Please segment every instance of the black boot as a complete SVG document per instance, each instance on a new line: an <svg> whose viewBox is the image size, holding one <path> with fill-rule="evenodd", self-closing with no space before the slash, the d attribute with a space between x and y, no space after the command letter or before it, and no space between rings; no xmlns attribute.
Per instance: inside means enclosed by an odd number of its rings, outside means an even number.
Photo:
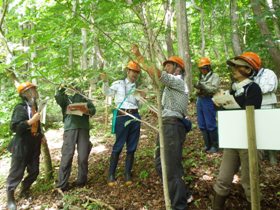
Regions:
<svg viewBox="0 0 280 210"><path fill-rule="evenodd" d="M210 150L209 151L210 153L214 153L218 152L218 132L216 128L215 130L211 131L208 132L210 138L211 146Z"/></svg>
<svg viewBox="0 0 280 210"><path fill-rule="evenodd" d="M129 155L128 153L126 157L125 172L125 184L127 185L131 185L132 183L132 178L131 171L133 166L134 160L134 153L129 153Z"/></svg>
<svg viewBox="0 0 280 210"><path fill-rule="evenodd" d="M211 146L210 138L208 132L205 130L201 130L203 137L203 138L205 145L205 151L206 151L210 150Z"/></svg>
<svg viewBox="0 0 280 210"><path fill-rule="evenodd" d="M109 186L113 186L116 185L115 173L117 166L119 158L119 153L112 153L110 159L110 165L109 169L108 184Z"/></svg>
<svg viewBox="0 0 280 210"><path fill-rule="evenodd" d="M227 196L222 196L218 194L215 191L214 197L212 203L212 209L215 210L224 210L225 206L225 203Z"/></svg>
<svg viewBox="0 0 280 210"><path fill-rule="evenodd" d="M7 191L7 196L8 210L15 210L17 209L15 200L14 195L14 190L10 190L12 191Z"/></svg>
<svg viewBox="0 0 280 210"><path fill-rule="evenodd" d="M26 187L22 186L20 192L19 197L21 198L25 198L26 200L29 196L30 198L30 186Z"/></svg>

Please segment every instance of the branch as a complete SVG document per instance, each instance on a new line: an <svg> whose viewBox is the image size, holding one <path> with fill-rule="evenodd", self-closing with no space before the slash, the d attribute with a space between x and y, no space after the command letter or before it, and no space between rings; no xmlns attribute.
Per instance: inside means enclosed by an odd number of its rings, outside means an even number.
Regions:
<svg viewBox="0 0 280 210"><path fill-rule="evenodd" d="M98 199L94 199L87 196L86 195L86 199L95 203L101 206L107 207L109 210L115 210L115 208L114 208L108 204L103 202L104 201L102 201Z"/></svg>
<svg viewBox="0 0 280 210"><path fill-rule="evenodd" d="M128 113L123 110L119 109L117 110L119 111L126 114L128 116L129 116L137 121L138 121L145 124L150 127L154 129L154 130L158 132L158 129L147 122L143 121Z"/></svg>
<svg viewBox="0 0 280 210"><path fill-rule="evenodd" d="M4 18L6 14L8 6L8 3L5 3L5 1L3 1L3 11L2 16L0 20L0 27L2 31L2 27L4 20Z"/></svg>

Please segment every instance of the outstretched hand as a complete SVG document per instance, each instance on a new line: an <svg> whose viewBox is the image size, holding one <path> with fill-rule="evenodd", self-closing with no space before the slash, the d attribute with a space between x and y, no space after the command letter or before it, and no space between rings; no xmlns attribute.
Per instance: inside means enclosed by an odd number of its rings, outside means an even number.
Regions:
<svg viewBox="0 0 280 210"><path fill-rule="evenodd" d="M137 44L132 44L131 46L131 50L132 54L133 54L137 57L141 56L141 54L139 48Z"/></svg>

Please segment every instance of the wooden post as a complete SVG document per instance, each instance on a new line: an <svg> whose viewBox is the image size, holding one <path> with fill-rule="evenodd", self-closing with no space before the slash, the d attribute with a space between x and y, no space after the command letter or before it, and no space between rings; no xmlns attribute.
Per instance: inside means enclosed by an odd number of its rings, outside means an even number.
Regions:
<svg viewBox="0 0 280 210"><path fill-rule="evenodd" d="M256 144L255 122L254 110L254 106L246 106L246 113L247 129L248 145L249 165L250 175L251 205L251 209L254 210L260 210L260 199L259 178L258 158L258 154Z"/></svg>

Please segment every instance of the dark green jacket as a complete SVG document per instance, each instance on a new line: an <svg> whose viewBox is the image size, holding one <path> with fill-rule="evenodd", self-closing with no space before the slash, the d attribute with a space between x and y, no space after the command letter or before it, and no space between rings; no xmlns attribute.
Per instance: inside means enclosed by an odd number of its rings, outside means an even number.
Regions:
<svg viewBox="0 0 280 210"><path fill-rule="evenodd" d="M16 105L13 111L13 112L10 124L10 128L11 130L14 134L13 138L8 148L9 151L12 152L13 156L17 157L21 157L24 158L29 156L32 157L34 153L40 153L40 149L41 141L43 135L41 132L41 126L39 125L38 131L38 135L34 136L31 133L31 126L28 125L26 121L30 119L28 112L28 106L29 106L24 100L23 102ZM31 106L30 109L31 111Z"/></svg>
<svg viewBox="0 0 280 210"><path fill-rule="evenodd" d="M81 128L86 129L90 129L89 122L89 117L93 116L94 115L96 111L95 107L92 102L81 95L76 93L76 94L72 96L68 96L65 92L65 88L59 89L55 97L56 102L60 105L60 106L62 110L64 126L64 131L68 130ZM89 110L89 115L85 115L85 113L83 116L73 115L66 114L67 106L73 103L87 103L87 106Z"/></svg>

